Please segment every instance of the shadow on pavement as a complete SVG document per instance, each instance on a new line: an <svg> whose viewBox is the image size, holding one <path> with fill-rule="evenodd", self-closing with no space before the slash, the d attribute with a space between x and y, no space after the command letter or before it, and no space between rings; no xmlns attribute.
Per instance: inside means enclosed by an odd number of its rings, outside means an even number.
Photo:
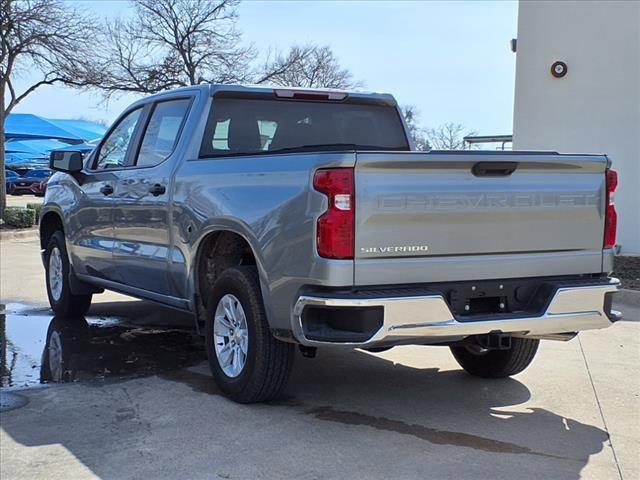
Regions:
<svg viewBox="0 0 640 480"><path fill-rule="evenodd" d="M461 446L488 452L526 454L566 461L566 465L584 465L590 455L601 451L608 438L606 431L556 414L543 408L517 407L531 400L529 388L515 378L491 380L472 377L461 370L440 371L436 368L412 368L360 351L338 353L322 352L322 359L315 365L307 363L291 382L290 390L304 392L296 396L317 404L323 400L326 404L306 411L323 421L368 426L380 430L406 434L435 444Z"/></svg>
<svg viewBox="0 0 640 480"><path fill-rule="evenodd" d="M204 355L198 339L180 332L113 326L93 327L82 318L72 322L53 319L48 326L41 371L44 381L81 378L81 371L93 376L105 369L123 374L161 375L132 382L91 384L24 392L32 400L28 406L3 414L2 427L13 440L27 447L60 444L100 478L138 478L156 473L169 479L178 464L183 478L215 478L214 470L222 464L225 472L256 467L250 477L277 478L298 476L294 471L284 471L274 456L265 465L263 456L275 449L281 454L294 455L297 466L317 473L308 478L328 477L335 478L396 476L478 478L578 478L590 456L601 451L609 436L602 430L541 408L522 408L532 397L528 388L516 379L490 381L473 378L458 370L440 371L436 368L414 368L391 362L392 354L374 355L361 351L321 350L316 360L299 358L285 399L267 405L237 405L220 396L207 369L183 367L200 363ZM238 454L224 450L230 437L241 443ZM97 316L110 307L104 304L91 310ZM203 461L204 449L212 456ZM337 461L340 474L334 474ZM143 370L134 368L137 361Z"/></svg>

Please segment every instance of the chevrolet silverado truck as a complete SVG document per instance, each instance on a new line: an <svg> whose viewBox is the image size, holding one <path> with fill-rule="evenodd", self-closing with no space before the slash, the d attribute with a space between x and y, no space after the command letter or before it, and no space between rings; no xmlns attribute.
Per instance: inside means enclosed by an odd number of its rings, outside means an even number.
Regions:
<svg viewBox="0 0 640 480"><path fill-rule="evenodd" d="M237 402L267 401L281 394L287 382L296 350L313 357L318 347L344 346L379 351L401 345L448 345L455 358L468 373L485 378L507 377L523 371L532 361L541 339L569 340L579 331L609 327L620 315L610 307L620 282L611 277L615 243L616 215L612 197L618 179L605 155L570 155L544 152L414 151L400 110L392 95L284 88L202 85L157 94L133 103L117 120L87 159L72 151L51 153L50 167L58 172L50 179L39 226L48 297L52 308L59 316L84 315L94 295L108 289L192 313L196 330L206 337L206 350L214 379L222 391Z"/></svg>

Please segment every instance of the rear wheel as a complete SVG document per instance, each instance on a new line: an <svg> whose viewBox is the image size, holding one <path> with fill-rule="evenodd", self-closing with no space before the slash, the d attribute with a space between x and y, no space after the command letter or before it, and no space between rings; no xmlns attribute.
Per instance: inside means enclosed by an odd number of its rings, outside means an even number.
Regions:
<svg viewBox="0 0 640 480"><path fill-rule="evenodd" d="M64 234L60 231L56 231L51 237L46 250L45 255L46 285L49 302L53 311L60 317L65 317L82 315L86 314L90 306L92 298L92 294L78 295L71 294L69 275L71 267L69 262L65 244Z"/></svg>
<svg viewBox="0 0 640 480"><path fill-rule="evenodd" d="M503 378L518 374L524 370L530 365L534 358L538 348L539 340L520 338L512 338L511 343L511 348L504 350L495 350L483 351L479 349L473 349L467 346L459 346L451 347L451 351L455 359L464 370L473 375L485 378Z"/></svg>
<svg viewBox="0 0 640 480"><path fill-rule="evenodd" d="M294 345L279 341L271 335L264 310L261 292L255 267L245 266L227 268L215 282L209 299L205 332L207 354L211 370L215 380L221 391L234 400L241 403L250 403L267 401L278 397L286 386L292 367L294 355Z"/></svg>

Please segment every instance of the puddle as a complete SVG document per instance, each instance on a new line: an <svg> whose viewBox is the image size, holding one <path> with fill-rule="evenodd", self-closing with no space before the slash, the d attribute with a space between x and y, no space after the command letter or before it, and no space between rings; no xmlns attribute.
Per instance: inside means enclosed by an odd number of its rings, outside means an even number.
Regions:
<svg viewBox="0 0 640 480"><path fill-rule="evenodd" d="M18 394L4 391L0 391L0 412L4 412L20 408L28 404L28 398Z"/></svg>
<svg viewBox="0 0 640 480"><path fill-rule="evenodd" d="M0 386L9 389L31 387L47 383L66 382L83 380L152 375L198 364L206 358L202 340L189 330L132 326L115 317L93 317L61 318L43 314L43 310L30 310L21 306L7 305L6 310L0 314Z"/></svg>

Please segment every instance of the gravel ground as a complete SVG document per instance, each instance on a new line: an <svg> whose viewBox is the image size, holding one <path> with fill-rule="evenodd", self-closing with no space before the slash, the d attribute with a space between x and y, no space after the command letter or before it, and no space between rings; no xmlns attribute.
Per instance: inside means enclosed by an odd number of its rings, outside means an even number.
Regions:
<svg viewBox="0 0 640 480"><path fill-rule="evenodd" d="M615 258L614 269L614 276L621 280L623 288L638 290L640 290L640 257L620 256Z"/></svg>

